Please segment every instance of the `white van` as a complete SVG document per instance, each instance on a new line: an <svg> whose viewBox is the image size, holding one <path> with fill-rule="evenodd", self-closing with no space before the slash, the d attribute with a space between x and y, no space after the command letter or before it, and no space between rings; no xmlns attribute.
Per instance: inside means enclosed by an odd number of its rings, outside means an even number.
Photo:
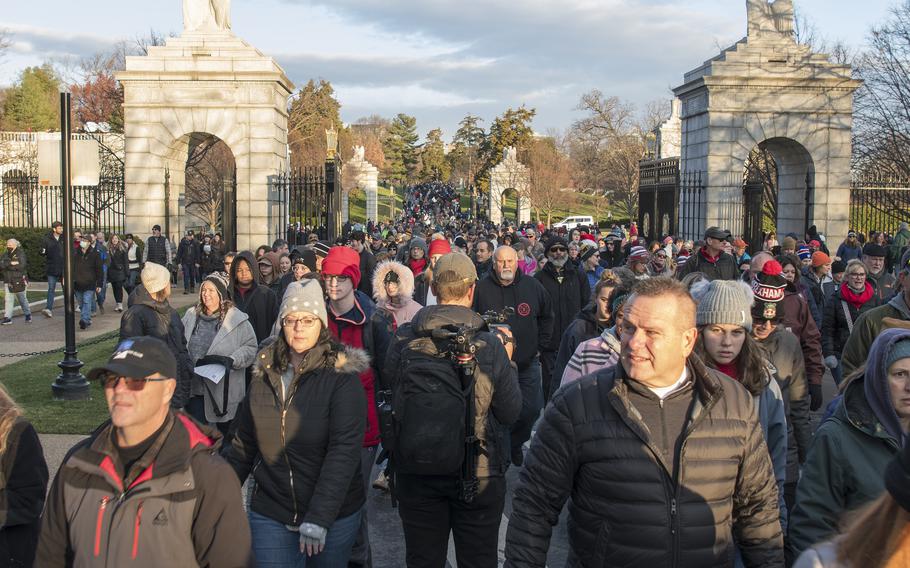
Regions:
<svg viewBox="0 0 910 568"><path fill-rule="evenodd" d="M594 221L592 216L570 216L558 223L554 224L552 228L556 229L560 228L564 228L567 230L571 230L580 225L589 226L594 226Z"/></svg>

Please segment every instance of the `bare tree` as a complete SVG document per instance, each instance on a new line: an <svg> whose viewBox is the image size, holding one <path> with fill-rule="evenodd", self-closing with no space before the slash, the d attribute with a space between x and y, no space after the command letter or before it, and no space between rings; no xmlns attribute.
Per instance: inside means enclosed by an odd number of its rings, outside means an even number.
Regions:
<svg viewBox="0 0 910 568"><path fill-rule="evenodd" d="M547 138L538 138L533 141L528 152L529 181L527 195L538 222L544 221L547 226L551 225L553 217L557 211L567 209L574 204L574 192L571 188L571 169L568 156L562 151L563 142L558 134Z"/></svg>
<svg viewBox="0 0 910 568"><path fill-rule="evenodd" d="M185 193L185 205L187 213L197 218L212 230L222 230L222 215L224 200L224 191L227 185L233 183L234 167L234 158L228 146L215 136L201 135L192 137L190 144L189 155L186 166Z"/></svg>

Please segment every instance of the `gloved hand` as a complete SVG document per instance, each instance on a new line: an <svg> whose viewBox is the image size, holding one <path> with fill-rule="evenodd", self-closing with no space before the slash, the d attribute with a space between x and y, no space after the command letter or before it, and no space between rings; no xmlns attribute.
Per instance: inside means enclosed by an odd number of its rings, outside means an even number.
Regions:
<svg viewBox="0 0 910 568"><path fill-rule="evenodd" d="M824 358L824 362L825 366L829 369L835 369L838 365L838 361L836 357L831 355Z"/></svg>
<svg viewBox="0 0 910 568"><path fill-rule="evenodd" d="M810 410L814 411L818 410L821 406L823 402L823 398L822 389L821 385L815 384L810 383L808 387L810 396Z"/></svg>
<svg viewBox="0 0 910 568"><path fill-rule="evenodd" d="M327 534L327 529L314 524L305 522L300 525L299 529L300 547L301 553L305 553L309 556L314 556L322 552L325 546Z"/></svg>

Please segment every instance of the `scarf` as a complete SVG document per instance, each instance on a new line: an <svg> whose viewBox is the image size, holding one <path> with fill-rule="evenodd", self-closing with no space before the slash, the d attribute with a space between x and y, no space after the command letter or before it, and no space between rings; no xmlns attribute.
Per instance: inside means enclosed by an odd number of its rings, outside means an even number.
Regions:
<svg viewBox="0 0 910 568"><path fill-rule="evenodd" d="M408 260L408 265L412 272L416 276L423 272L427 265L427 261L425 257L418 260L412 259Z"/></svg>
<svg viewBox="0 0 910 568"><path fill-rule="evenodd" d="M723 253L722 253L715 257L711 255L707 248L708 247L701 247L700 252L701 256L711 264L717 264Z"/></svg>
<svg viewBox="0 0 910 568"><path fill-rule="evenodd" d="M716 369L722 373L735 380L739 381L739 373L737 365L737 359L728 364L715 363Z"/></svg>
<svg viewBox="0 0 910 568"><path fill-rule="evenodd" d="M873 297L874 293L872 286L868 282L864 282L864 289L862 292L858 293L851 289L845 281L841 286L840 294L841 298L856 309L860 309L865 304Z"/></svg>

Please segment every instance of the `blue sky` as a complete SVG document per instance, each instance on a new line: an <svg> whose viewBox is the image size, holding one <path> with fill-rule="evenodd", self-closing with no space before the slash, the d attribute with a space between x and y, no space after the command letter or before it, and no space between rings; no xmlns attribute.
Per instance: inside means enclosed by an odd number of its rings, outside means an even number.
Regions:
<svg viewBox="0 0 910 568"><path fill-rule="evenodd" d="M510 106L528 105L539 110L534 126L538 132L567 128L579 115L574 109L581 94L595 88L643 106L652 100L669 99L671 88L681 82L683 74L746 34L745 0L232 0L233 32L276 59L298 85L317 77L332 81L342 105L342 118L348 122L372 114L391 116L401 111L416 116L421 133L440 126L449 138L461 117L470 112L488 121ZM10 84L25 66L39 64L47 58L79 57L105 49L117 41L154 31L179 33L182 28L182 0L79 0L6 0L0 15L0 27L12 31L13 49L0 64L0 84ZM796 0L796 5L823 37L861 47L871 25L881 22L897 0Z"/></svg>

